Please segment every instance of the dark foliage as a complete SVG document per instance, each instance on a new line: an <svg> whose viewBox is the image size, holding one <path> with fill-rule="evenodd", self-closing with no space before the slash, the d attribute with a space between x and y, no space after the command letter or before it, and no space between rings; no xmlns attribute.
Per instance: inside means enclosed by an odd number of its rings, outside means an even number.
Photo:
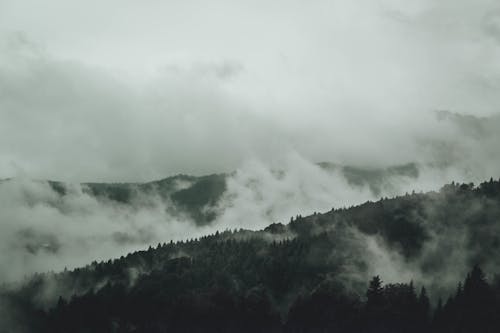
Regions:
<svg viewBox="0 0 500 333"><path fill-rule="evenodd" d="M500 283L496 280L489 281L477 263L487 265L489 274L497 274L492 264L498 251L500 183L492 180L475 187L470 184L453 184L445 186L440 192L416 194L375 202L369 202L357 207L304 217L298 216L287 225L276 223L261 231L227 231L183 242L164 244L119 258L56 274L39 274L26 281L21 288L11 291L6 287L0 296L0 311L5 303L14 318L25 318L13 322L10 327L21 327L13 331L54 332L378 332L500 332ZM417 290L412 282L384 284L378 275L367 281L358 278L367 272L367 261L353 231L365 235L378 235L392 249L409 261L419 256L432 234L450 231L454 227L467 233L468 261L472 269L444 304L440 301L432 308L429 297L435 296L420 285ZM437 264L422 259L420 269L430 275L439 272ZM346 265L358 273L358 277L346 275ZM43 299L49 289L53 299ZM360 293L359 283L366 292Z"/></svg>

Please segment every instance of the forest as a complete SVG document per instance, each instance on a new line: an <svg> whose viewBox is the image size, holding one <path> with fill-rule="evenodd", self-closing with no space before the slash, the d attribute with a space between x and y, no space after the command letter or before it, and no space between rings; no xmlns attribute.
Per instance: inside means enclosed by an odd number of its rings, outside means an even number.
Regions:
<svg viewBox="0 0 500 333"><path fill-rule="evenodd" d="M408 194L390 199L385 198L353 207L339 208L305 217L298 215L285 224L277 222L260 231L228 230L190 240L163 243L112 260L91 263L85 267L59 272L38 273L16 284L2 285L0 293L0 318L8 318L0 327L1 332L353 332L500 332L500 279L498 263L500 244L500 181L491 179L478 185L451 183L435 192Z"/></svg>

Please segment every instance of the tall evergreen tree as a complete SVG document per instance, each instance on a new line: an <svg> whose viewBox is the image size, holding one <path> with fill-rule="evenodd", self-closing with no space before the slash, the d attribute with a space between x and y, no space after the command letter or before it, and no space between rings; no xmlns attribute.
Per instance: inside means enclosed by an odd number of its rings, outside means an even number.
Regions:
<svg viewBox="0 0 500 333"><path fill-rule="evenodd" d="M383 290L382 281L378 275L373 277L371 281L369 282L369 286L367 292L366 291L367 301L367 306L368 308L380 306L383 304L384 298L384 294Z"/></svg>

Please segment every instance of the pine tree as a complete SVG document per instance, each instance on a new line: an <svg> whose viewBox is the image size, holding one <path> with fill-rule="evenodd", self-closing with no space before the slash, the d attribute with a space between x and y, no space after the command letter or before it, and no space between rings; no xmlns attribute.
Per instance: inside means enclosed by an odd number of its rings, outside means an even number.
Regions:
<svg viewBox="0 0 500 333"><path fill-rule="evenodd" d="M422 316L426 321L428 318L430 307L430 303L429 298L427 295L426 289L423 285L422 287L418 298L418 302Z"/></svg>
<svg viewBox="0 0 500 333"><path fill-rule="evenodd" d="M371 281L369 282L369 286L367 291L366 293L367 299L367 303L366 303L368 308L379 306L383 303L383 297L384 299L383 291L382 282L379 276L378 275L373 277Z"/></svg>

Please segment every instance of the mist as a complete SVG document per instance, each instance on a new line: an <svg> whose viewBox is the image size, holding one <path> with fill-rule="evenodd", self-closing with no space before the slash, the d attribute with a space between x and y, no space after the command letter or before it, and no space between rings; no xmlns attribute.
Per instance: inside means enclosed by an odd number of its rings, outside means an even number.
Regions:
<svg viewBox="0 0 500 333"><path fill-rule="evenodd" d="M340 169L326 169L294 153L281 160L281 169L273 169L266 163L256 159L249 160L227 177L225 191L215 205L206 206L202 209L215 213L215 220L201 225L188 214L178 210L174 202L164 199L156 192L136 192L129 203L125 204L93 195L87 190L85 184L73 183L64 183L65 194L58 193L48 182L21 177L0 182L1 220L0 282L12 282L39 272L60 271L87 265L91 262L111 259L161 243L191 239L224 230L260 230L274 222L288 223L291 217L298 215L306 216L319 212L327 212L331 210L412 192L435 190L435 183L444 179L454 180L466 176L456 170L440 169L428 166L419 166L417 175L396 174L383 178L383 182L376 191L367 183L353 184ZM358 244L344 250L362 253L367 261L374 263L373 274L384 265L384 276L391 281L405 280L412 274L416 280L423 275L414 263L406 263L395 250L372 238L358 235ZM357 273L357 281L366 281L369 276L368 272ZM466 256L460 255L463 269L466 269ZM181 189L190 185L180 182L176 186Z"/></svg>
<svg viewBox="0 0 500 333"><path fill-rule="evenodd" d="M174 203L162 200L157 193L136 193L131 203L126 205L94 196L85 191L85 184L64 183L66 194L61 197L48 182L19 177L0 183L0 199L3 205L0 215L2 248L0 262L1 281L13 281L37 272L60 271L86 265L91 262L110 259L160 243L194 238L221 230L261 229L274 222L287 222L291 216L329 210L333 206L345 206L376 197L367 186L351 187L341 173L324 170L296 155L288 157L285 171L278 173L257 160L249 161L228 178L226 190L216 206L205 208L217 212L217 218L208 225L199 225L188 215L172 209Z"/></svg>
<svg viewBox="0 0 500 333"><path fill-rule="evenodd" d="M207 5L200 2L150 1L145 5L130 1L89 2L83 3L55 0L49 4L10 0L0 2L0 180L0 223L0 282L12 282L38 272L61 271L120 256L164 242L189 239L228 229L260 230L275 222L287 223L293 215L304 216L407 193L436 190L448 182L479 182L500 175L500 97L500 6L492 0L421 1L410 4L391 0L365 1L287 1L240 3L220 0ZM473 250L454 251L440 281L423 270L439 249L466 248L468 235L457 226L444 236L434 229L420 256L411 262L377 237L368 237L350 229L348 248L370 264L364 272L344 270L353 283L364 283L371 275L380 274L388 282L412 280L442 291L468 270ZM175 203L163 200L158 193L136 193L128 206L88 194L84 182L148 182L179 174L199 175L225 174L226 189L215 205L202 207L217 217L205 226L173 208ZM376 185L351 180L343 167L378 175ZM415 174L383 173L407 165L415 167ZM47 181L63 181L66 193L62 197ZM491 261L487 267L497 269Z"/></svg>

